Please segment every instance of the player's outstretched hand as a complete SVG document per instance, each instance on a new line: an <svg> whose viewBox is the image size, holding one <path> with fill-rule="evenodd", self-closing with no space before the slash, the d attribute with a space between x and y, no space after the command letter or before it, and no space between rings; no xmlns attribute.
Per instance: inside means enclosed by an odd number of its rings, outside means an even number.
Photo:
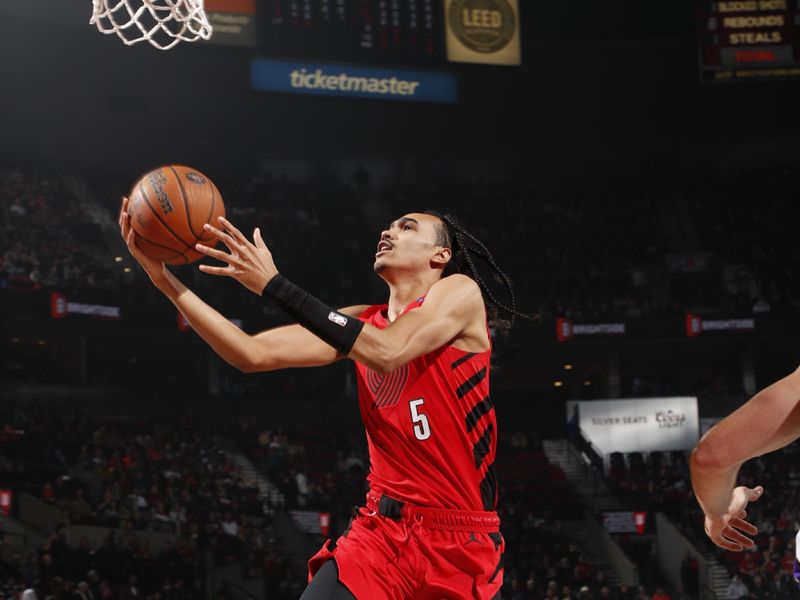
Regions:
<svg viewBox="0 0 800 600"><path fill-rule="evenodd" d="M763 493L763 487L748 488L740 485L733 490L728 513L722 517L713 518L706 515L705 522L705 530L710 539L719 547L737 552L747 548L753 548L755 544L752 538L747 536L755 536L759 530L753 525L745 520L747 515L746 508L749 502L753 502L759 499Z"/></svg>
<svg viewBox="0 0 800 600"><path fill-rule="evenodd" d="M197 251L228 264L224 267L220 267L202 264L199 266L200 270L208 274L232 277L252 292L261 295L266 285L277 273L271 254L261 236L260 229L256 228L253 235L253 242L249 241L239 230L223 217L219 217L220 229L209 224L205 225L205 229L227 246L229 253L201 244L196 245Z"/></svg>
<svg viewBox="0 0 800 600"><path fill-rule="evenodd" d="M120 231L130 253L133 257L142 267L148 275L153 283L158 286L166 280L164 264L147 256L140 250L136 244L136 234L130 224L130 215L128 211L129 198L123 196L119 219Z"/></svg>

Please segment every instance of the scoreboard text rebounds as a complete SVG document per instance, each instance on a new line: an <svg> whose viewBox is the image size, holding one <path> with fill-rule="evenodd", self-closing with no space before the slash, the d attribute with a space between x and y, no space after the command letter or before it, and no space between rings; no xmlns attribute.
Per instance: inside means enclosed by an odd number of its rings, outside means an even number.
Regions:
<svg viewBox="0 0 800 600"><path fill-rule="evenodd" d="M800 18L800 0L723 0L715 2L702 2L698 11L698 22L700 38L700 58L701 78L705 81L745 80L794 77L800 76L800 65L798 49L798 22Z"/></svg>

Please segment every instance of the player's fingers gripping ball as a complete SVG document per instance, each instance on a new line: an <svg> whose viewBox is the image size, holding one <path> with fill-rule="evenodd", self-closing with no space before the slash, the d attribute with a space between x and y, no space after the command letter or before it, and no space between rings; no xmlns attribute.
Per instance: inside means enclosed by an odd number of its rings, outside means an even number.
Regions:
<svg viewBox="0 0 800 600"><path fill-rule="evenodd" d="M194 246L199 242L215 247L217 240L203 227L209 223L216 223L218 218L225 215L225 208L220 192L212 181L199 171L190 167L178 165L165 165L143 175L134 185L129 197L127 208L131 226L136 235L136 246L146 255L152 259L170 264L185 264L194 262L203 256Z"/></svg>

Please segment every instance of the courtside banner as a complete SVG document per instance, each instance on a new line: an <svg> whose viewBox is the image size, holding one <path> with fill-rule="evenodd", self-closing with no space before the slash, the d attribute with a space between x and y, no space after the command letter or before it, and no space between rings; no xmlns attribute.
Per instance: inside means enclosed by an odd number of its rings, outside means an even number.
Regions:
<svg viewBox="0 0 800 600"><path fill-rule="evenodd" d="M454 74L445 72L376 68L338 64L305 63L254 58L251 62L251 86L257 91L367 98L402 101L442 103L455 103L457 99L457 80Z"/></svg>
<svg viewBox="0 0 800 600"><path fill-rule="evenodd" d="M606 530L610 533L635 533L639 535L643 535L645 530L647 513L640 511L616 511L612 512L605 512L601 513L601 519Z"/></svg>
<svg viewBox="0 0 800 600"><path fill-rule="evenodd" d="M569 319L559 317L556 321L556 337L559 342L563 342L568 341L576 337L618 337L625 336L627 332L626 322L585 323L575 323Z"/></svg>
<svg viewBox="0 0 800 600"><path fill-rule="evenodd" d="M752 316L731 317L729 318L700 316L691 313L686 315L685 320L686 333L687 337L692 338L705 334L732 333L736 334L754 332L756 328L756 319Z"/></svg>
<svg viewBox="0 0 800 600"><path fill-rule="evenodd" d="M577 401L579 426L584 436L595 448L600 455L604 457L613 452L639 452L689 450L695 446L699 438L699 417L696 397L665 397L660 398Z"/></svg>
<svg viewBox="0 0 800 600"><path fill-rule="evenodd" d="M317 535L327 536L330 534L331 520L331 512L310 511L294 510L289 513L293 522L297 528L306 533Z"/></svg>
<svg viewBox="0 0 800 600"><path fill-rule="evenodd" d="M66 295L56 292L51 292L51 317L57 319L65 317L69 315L80 315L103 319L110 319L115 320L121 318L121 308L117 306L113 306L101 305L68 301Z"/></svg>

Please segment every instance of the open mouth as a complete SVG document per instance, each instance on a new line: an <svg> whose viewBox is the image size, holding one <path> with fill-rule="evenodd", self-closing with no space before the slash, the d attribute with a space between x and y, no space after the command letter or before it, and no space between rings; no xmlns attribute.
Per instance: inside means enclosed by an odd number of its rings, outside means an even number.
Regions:
<svg viewBox="0 0 800 600"><path fill-rule="evenodd" d="M381 240L383 241L380 241L377 247L377 251L376 256L382 254L382 253L392 249L392 245L387 241L385 240Z"/></svg>

